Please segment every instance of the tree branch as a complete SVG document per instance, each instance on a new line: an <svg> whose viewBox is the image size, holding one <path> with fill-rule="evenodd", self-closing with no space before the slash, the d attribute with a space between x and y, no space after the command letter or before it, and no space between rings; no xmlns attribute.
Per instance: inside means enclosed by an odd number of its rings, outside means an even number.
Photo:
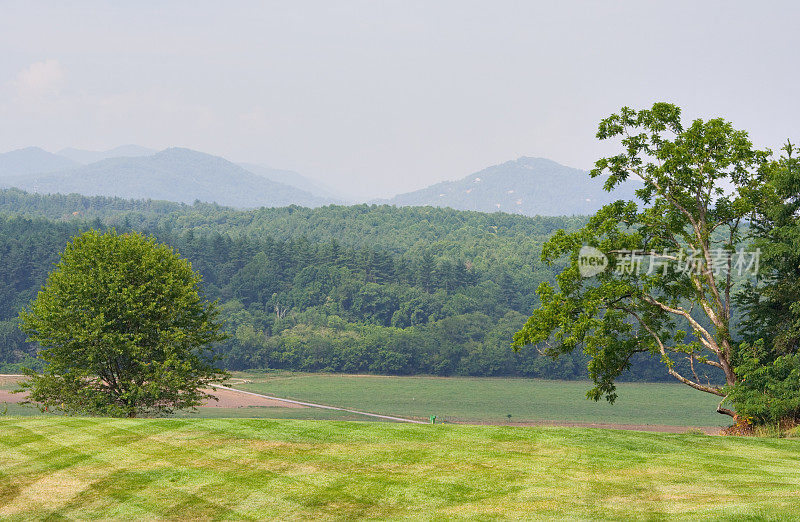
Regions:
<svg viewBox="0 0 800 522"><path fill-rule="evenodd" d="M645 302L658 307L664 311L684 317L692 326L694 330L698 332L702 335L701 342L712 351L719 356L720 352L711 334L701 325L685 310L679 307L677 308L671 307L657 300L651 296L645 294L642 297Z"/></svg>
<svg viewBox="0 0 800 522"><path fill-rule="evenodd" d="M724 395L722 391L716 387L703 385L697 382L691 380L685 377L676 371L669 365L667 365L667 369L668 373L679 381L695 389L720 396ZM640 325L647 330L656 342L663 357L667 359L666 348L658 334L645 322L641 318L634 310L627 310L631 315L636 318Z"/></svg>

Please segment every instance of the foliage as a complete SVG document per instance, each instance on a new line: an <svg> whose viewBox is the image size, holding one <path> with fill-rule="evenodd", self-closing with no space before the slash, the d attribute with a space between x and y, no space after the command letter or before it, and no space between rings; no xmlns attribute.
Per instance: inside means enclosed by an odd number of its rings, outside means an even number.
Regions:
<svg viewBox="0 0 800 522"><path fill-rule="evenodd" d="M47 363L43 373L31 373L31 379L22 386L30 391L30 399L48 408L69 412L125 416L162 413L196 406L209 396L202 388L225 375L214 367L208 350L210 344L223 339L215 305L206 301L199 290L200 278L186 261L177 256L173 250L139 234L102 233L92 230L75 237L67 246L54 270L29 309L20 313L21 325L30 340L42 346L38 356Z"/></svg>
<svg viewBox="0 0 800 522"><path fill-rule="evenodd" d="M388 207L327 207L323 209L266 209L250 212L232 211L211 205L175 206L168 212L149 203L114 199L27 195L18 191L6 191L6 209L47 216L71 216L70 208L83 208L86 212L63 223L17 217L0 218L0 249L11 268L1 275L8 299L0 304L0 336L7 334L0 360L14 365L35 352L35 344L25 343L13 319L20 307L34 296L67 238L101 219L124 230L139 229L178 249L202 275L208 297L221 300L220 311L231 337L217 346L228 368L239 369L267 366L290 369L344 371L349 368L382 373L413 373L579 377L585 362L580 356L571 364L552 363L535 353L513 354L507 348L509 338L524 320L522 312L534 305L533 289L539 281L553 276L537 259L540 242L551 230L577 222L571 218L535 219L504 215L491 216L441 209L395 209ZM87 224L82 218L96 218Z"/></svg>
<svg viewBox="0 0 800 522"><path fill-rule="evenodd" d="M729 389L729 399L735 406L737 414L755 425L783 425L790 428L800 423L800 353L795 352L787 354L777 355L765 346L762 338L753 344L743 343L738 352L739 363L735 368L740 381Z"/></svg>
<svg viewBox="0 0 800 522"><path fill-rule="evenodd" d="M8 298L0 303L0 362L16 364L35 353L36 347L17 331L14 316L35 294L67 240L83 228L115 226L118 230L148 233L179 251L202 274L205 294L220 301L220 314L231 337L216 346L229 370L265 367L310 371L353 371L400 374L518 376L565 379L584 378L588 358L579 351L555 360L532 350L516 353L508 349L509 341L538 302L535 290L541 281L552 281L560 265L549 266L540 260L541 246L557 229L575 230L587 220L582 217L535 217L457 211L443 208L399 208L365 205L308 209L296 207L239 211L208 204L189 205L95 197L27 194L17 190L0 191L0 241L0 255L9 260L8 271L0 273L0 290ZM624 380L664 380L657 362L636 355Z"/></svg>
<svg viewBox="0 0 800 522"><path fill-rule="evenodd" d="M742 224L758 203L763 182L761 169L769 152L754 149L746 134L722 119L696 120L685 129L677 106L658 102L649 110L635 111L627 107L599 123L598 139L621 137L622 153L597 161L592 177L608 174L605 186L608 191L634 175L645 183L637 195L641 203L618 201L599 210L582 229L574 232L558 231L543 247L542 258L551 263L568 255L569 265L557 276L558 288L546 281L538 287L541 303L523 328L515 335L514 346L519 349L527 344L549 342L548 352L555 356L570 353L580 346L591 358L588 369L596 386L587 394L594 399L616 399L614 382L629 365L635 353L648 353L660 358L670 376L698 390L725 397L725 387L702 375L719 371L729 386L737 381L732 359L731 291L733 287L733 254L719 260L719 254L732 253L744 244ZM610 268L591 278L581 277L578 251L586 244L610 256ZM647 257L657 268L631 266L633 256ZM677 360L687 361L690 373L677 367ZM733 416L733 412L720 406L719 411Z"/></svg>
<svg viewBox="0 0 800 522"><path fill-rule="evenodd" d="M761 251L761 268L759 280L747 286L738 298L744 309L743 331L746 342L738 349L736 373L742 378L730 391L730 398L739 414L751 419L755 424L800 423L800 304L800 215L800 162L796 155L796 149L790 142L784 147L785 155L769 165L771 197L760 206L752 225L753 244Z"/></svg>

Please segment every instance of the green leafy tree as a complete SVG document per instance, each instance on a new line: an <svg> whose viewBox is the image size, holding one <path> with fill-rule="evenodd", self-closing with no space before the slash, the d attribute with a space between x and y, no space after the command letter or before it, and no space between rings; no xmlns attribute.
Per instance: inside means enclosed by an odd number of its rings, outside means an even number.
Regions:
<svg viewBox="0 0 800 522"><path fill-rule="evenodd" d="M35 374L22 386L30 392L30 400L48 408L67 412L121 416L155 415L197 406L211 396L203 389L226 375L215 367L210 344L224 339L214 303L206 302L200 290L200 276L169 247L136 233L121 234L91 230L73 238L28 311L20 313L21 327L31 340L42 346L38 356L47 364L42 374Z"/></svg>
<svg viewBox="0 0 800 522"><path fill-rule="evenodd" d="M629 178L639 178L644 185L636 194L641 203L618 201L602 208L582 229L572 233L559 231L543 246L542 259L551 263L569 256L567 267L557 276L557 287L546 282L539 286L540 305L514 338L514 348L543 342L547 353L556 357L581 347L590 358L588 369L595 384L588 394L589 398L615 400L615 379L628 368L635 353L648 353L660 358L671 377L698 390L722 397L718 412L734 416L734 411L722 406L728 389L739 381L733 364L734 342L731 332L731 298L734 252L744 243L743 223L758 203L764 182L763 167L770 151L754 149L745 131L737 130L725 119L696 120L684 129L678 106L657 102L651 109L638 111L627 108L601 121L597 135L599 139L621 138L622 153L597 161L591 176L607 175L605 190L610 190ZM582 277L580 250L590 245L608 256L608 268L591 277ZM721 373L725 382L714 382L713 372Z"/></svg>
<svg viewBox="0 0 800 522"><path fill-rule="evenodd" d="M785 155L769 165L769 195L759 207L751 227L754 244L761 251L761 268L758 281L748 285L739 297L745 316L742 327L745 342L739 347L735 361L739 382L730 389L730 397L738 413L756 424L783 424L789 426L800 423L800 304L800 159L794 146L789 141L784 148Z"/></svg>

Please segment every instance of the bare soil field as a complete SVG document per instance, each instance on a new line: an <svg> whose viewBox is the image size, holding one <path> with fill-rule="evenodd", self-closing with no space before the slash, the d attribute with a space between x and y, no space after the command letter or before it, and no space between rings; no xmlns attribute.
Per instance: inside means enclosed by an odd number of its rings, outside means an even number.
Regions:
<svg viewBox="0 0 800 522"><path fill-rule="evenodd" d="M210 399L206 401L203 407L229 408L256 407L271 407L294 408L306 408L301 405L267 398L249 394L243 393L229 389L218 389L215 391L210 390L204 390L220 399L216 401ZM0 396L0 401L2 401L2 396Z"/></svg>
<svg viewBox="0 0 800 522"><path fill-rule="evenodd" d="M10 392L12 391L6 390L0 390L0 403L9 403L14 404L22 402L26 398L26 394L14 394Z"/></svg>
<svg viewBox="0 0 800 522"><path fill-rule="evenodd" d="M207 389L205 391L212 394L218 398L218 402L209 398L201 407L227 408L260 407L305 408L305 406L244 393L228 389L219 389L215 390ZM27 394L22 393L18 394L12 393L18 383L25 378L23 375L0 375L0 403L18 404L22 402L27 398Z"/></svg>

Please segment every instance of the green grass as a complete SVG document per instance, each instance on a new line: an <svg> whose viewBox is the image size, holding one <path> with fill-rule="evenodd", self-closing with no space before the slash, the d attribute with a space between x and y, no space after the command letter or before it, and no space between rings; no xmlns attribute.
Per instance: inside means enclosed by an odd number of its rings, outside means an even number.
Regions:
<svg viewBox="0 0 800 522"><path fill-rule="evenodd" d="M39 409L33 406L13 403L0 403L0 416L23 416L42 415Z"/></svg>
<svg viewBox="0 0 800 522"><path fill-rule="evenodd" d="M12 377L0 376L0 390L5 391L10 391L14 390L18 388L17 381L18 383L18 377Z"/></svg>
<svg viewBox="0 0 800 522"><path fill-rule="evenodd" d="M222 418L245 418L314 420L361 421L380 421L380 419L340 411L311 408L298 409L294 408L268 407L252 406L239 408L223 408L215 407L201 408L194 411L178 411L169 417L182 419L189 418L217 419ZM42 413L36 406L10 403L0 403L0 419L4 416L57 416L61 414Z"/></svg>
<svg viewBox="0 0 800 522"><path fill-rule="evenodd" d="M619 383L619 400L613 405L603 401L596 403L585 398L588 382L492 378L359 376L334 374L268 373L234 373L235 378L244 378L253 382L232 385L237 388L287 398L389 415L426 419L434 413L440 421L506 423L510 413L512 422L538 421L710 427L728 425L730 419L715 413L717 398L676 383ZM372 420L368 417L343 412L313 408L244 407L240 408L202 408L195 412L181 412L176 415L182 418L264 418L314 420ZM35 407L0 403L0 414L8 407L7 414L22 416L41 414ZM0 389L13 389L16 384L0 382Z"/></svg>
<svg viewBox="0 0 800 522"><path fill-rule="evenodd" d="M717 426L729 424L729 419L716 413L717 398L676 383L619 383L619 400L614 404L586 400L585 393L590 386L589 382L552 381L528 379L358 376L352 375L269 373L236 373L235 377L250 379L251 383L232 385L236 388L288 398L383 414L423 418L435 414L441 419L468 421L507 422L509 413L512 421L561 421L682 426Z"/></svg>
<svg viewBox="0 0 800 522"><path fill-rule="evenodd" d="M505 427L244 419L166 419L144 420L52 417L0 417L0 518L14 520L45 519L202 519L431 518L671 519L782 520L800 517L800 443L788 440L676 435L586 429Z"/></svg>
<svg viewBox="0 0 800 522"><path fill-rule="evenodd" d="M193 412L189 411L176 412L174 416L180 418L206 418L210 419L225 418L249 418L272 419L317 420L362 421L375 421L380 420L356 414L334 410L311 408L290 408L252 406L239 408L227 408L211 407L201 408Z"/></svg>

